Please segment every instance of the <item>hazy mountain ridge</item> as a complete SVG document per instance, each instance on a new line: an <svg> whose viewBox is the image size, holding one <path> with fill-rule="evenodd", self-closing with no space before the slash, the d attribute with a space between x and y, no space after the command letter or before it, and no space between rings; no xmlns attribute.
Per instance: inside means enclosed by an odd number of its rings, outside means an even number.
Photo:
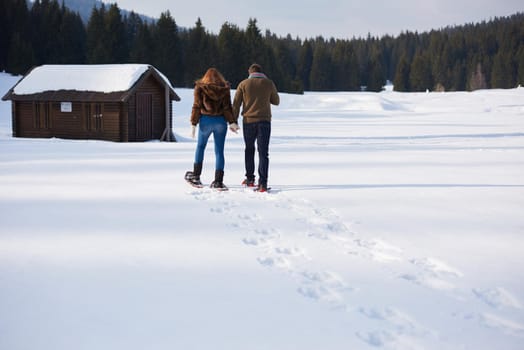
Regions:
<svg viewBox="0 0 524 350"><path fill-rule="evenodd" d="M63 0L65 6L74 12L78 12L83 21L83 22L87 24L91 15L93 7L97 7L98 8L104 5L107 7L111 5L111 3L105 3L101 1L97 0ZM150 21L155 21L156 19L142 14L138 14L143 20ZM121 12L123 16L127 16L133 11L120 8ZM31 2L28 4L31 5Z"/></svg>

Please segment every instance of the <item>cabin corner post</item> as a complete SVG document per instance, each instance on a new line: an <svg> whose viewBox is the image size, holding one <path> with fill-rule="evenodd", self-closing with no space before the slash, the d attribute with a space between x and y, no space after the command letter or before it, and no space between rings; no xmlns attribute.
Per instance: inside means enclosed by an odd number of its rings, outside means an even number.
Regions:
<svg viewBox="0 0 524 350"><path fill-rule="evenodd" d="M176 136L174 134L172 128L173 119L174 115L174 111L172 109L172 102L171 100L169 104L170 112L170 130L169 128L171 140L173 142L177 142Z"/></svg>
<svg viewBox="0 0 524 350"><path fill-rule="evenodd" d="M165 109L166 123L166 127L167 133L166 134L168 143L169 142L171 141L171 129L172 127L170 117L170 107L169 109L170 98L169 89L167 85L165 87Z"/></svg>
<svg viewBox="0 0 524 350"><path fill-rule="evenodd" d="M16 102L14 101L11 102L12 106L11 116L12 120L12 136L14 137L18 137L17 133L16 110Z"/></svg>
<svg viewBox="0 0 524 350"><path fill-rule="evenodd" d="M128 123L129 117L129 102L125 102L127 103L121 103L120 106L120 128L121 142L129 142L129 121Z"/></svg>
<svg viewBox="0 0 524 350"><path fill-rule="evenodd" d="M165 129L161 137L161 141L165 141L170 142L172 141L172 130L171 120L170 115L171 117L170 102L170 93L169 88L166 84L164 89L165 93L164 95L165 111Z"/></svg>

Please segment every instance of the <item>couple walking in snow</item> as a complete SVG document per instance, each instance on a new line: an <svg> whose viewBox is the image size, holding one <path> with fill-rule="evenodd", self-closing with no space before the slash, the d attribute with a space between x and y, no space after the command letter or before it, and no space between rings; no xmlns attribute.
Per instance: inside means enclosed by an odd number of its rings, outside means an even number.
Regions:
<svg viewBox="0 0 524 350"><path fill-rule="evenodd" d="M242 184L251 187L257 187L257 190L263 192L267 191L269 163L269 145L271 130L271 104L278 105L280 101L275 84L264 74L260 65L254 63L248 68L249 77L239 83L232 104L229 84L218 70L214 68L208 69L202 78L196 82L194 92L194 100L191 113L192 137L195 137L197 124L199 125L193 170L186 173L185 179L194 186L203 187L200 178L206 145L210 135L213 134L215 149L215 180L210 184L212 188L227 190L227 186L223 183L225 161L224 154L224 147L228 124L231 131L237 133L240 129L238 122L241 106L243 119L242 126L243 135L245 146L245 178ZM259 179L255 186L255 143L258 150L258 171Z"/></svg>

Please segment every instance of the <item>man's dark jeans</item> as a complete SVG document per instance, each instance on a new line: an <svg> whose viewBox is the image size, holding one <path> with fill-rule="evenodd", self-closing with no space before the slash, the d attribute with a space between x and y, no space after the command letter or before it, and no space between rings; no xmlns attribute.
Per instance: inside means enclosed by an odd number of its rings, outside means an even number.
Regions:
<svg viewBox="0 0 524 350"><path fill-rule="evenodd" d="M271 123L266 121L262 122L246 123L243 124L243 133L245 145L245 158L246 178L250 179L254 179L255 163L255 141L258 150L259 160L258 172L259 174L259 184L266 185L267 187L269 163L269 145L271 130Z"/></svg>

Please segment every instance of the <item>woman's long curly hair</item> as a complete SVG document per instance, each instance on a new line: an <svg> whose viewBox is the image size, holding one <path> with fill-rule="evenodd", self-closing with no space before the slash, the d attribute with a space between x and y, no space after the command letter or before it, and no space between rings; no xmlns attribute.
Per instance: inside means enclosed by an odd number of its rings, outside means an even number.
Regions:
<svg viewBox="0 0 524 350"><path fill-rule="evenodd" d="M203 76L203 77L198 80L197 79L197 83L210 84L214 84L223 86L227 86L229 84L228 83L220 72L215 68L209 68Z"/></svg>

